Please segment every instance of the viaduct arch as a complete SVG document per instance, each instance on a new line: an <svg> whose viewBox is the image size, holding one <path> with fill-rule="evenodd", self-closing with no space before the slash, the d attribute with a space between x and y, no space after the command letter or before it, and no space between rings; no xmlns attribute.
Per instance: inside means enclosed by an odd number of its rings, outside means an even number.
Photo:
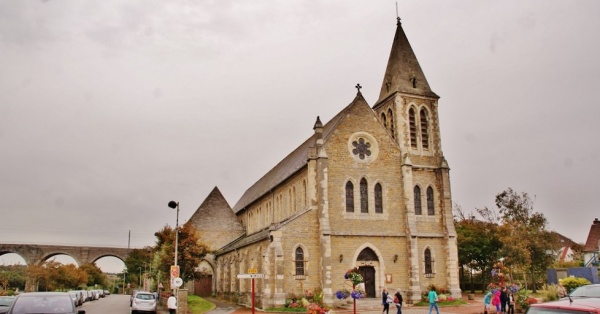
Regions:
<svg viewBox="0 0 600 314"><path fill-rule="evenodd" d="M12 253L20 255L25 261L27 265L38 265L52 257L58 255L67 255L71 257L80 265L87 263L92 263L101 258L110 256L118 258L125 262L132 249L124 248L106 247L84 246L52 245L20 244L0 244L0 256L5 254Z"/></svg>

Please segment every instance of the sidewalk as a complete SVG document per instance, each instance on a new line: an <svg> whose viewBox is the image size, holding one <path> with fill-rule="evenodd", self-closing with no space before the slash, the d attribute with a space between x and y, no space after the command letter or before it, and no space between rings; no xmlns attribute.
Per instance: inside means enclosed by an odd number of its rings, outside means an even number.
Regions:
<svg viewBox="0 0 600 314"><path fill-rule="evenodd" d="M463 299L467 304L452 306L439 306L440 314L446 314L450 313L459 314L479 314L483 313L483 295L479 294L475 294L473 300L468 300L468 294L464 294ZM225 311L217 306L214 311L209 311L210 314L251 314L252 310L251 309L230 304L229 311ZM406 305L402 309L402 314L429 314L429 307ZM365 314L382 314L382 307L378 306L365 308L359 305L357 308L356 313ZM352 314L354 313L353 309L334 308L329 312L332 314ZM389 314L396 314L396 308L391 306ZM255 313L267 313L259 309L255 309ZM214 303L214 299L208 300ZM232 310L232 306L237 308Z"/></svg>
<svg viewBox="0 0 600 314"><path fill-rule="evenodd" d="M440 314L479 314L483 313L483 295L479 294L475 294L473 300L468 300L468 295L464 293L463 299L467 304L452 306L440 306ZM213 298L204 298L208 301L215 304L215 308L207 313L212 314L252 314L252 309ZM429 314L429 307L406 305L402 309L402 314ZM378 306L361 307L359 303L355 313L366 314L382 314L382 308ZM330 311L331 314L354 314L353 309L339 308L335 308ZM156 314L169 314L168 310L164 307L160 306ZM396 314L396 309L392 306L389 314ZM254 313L268 313L260 309L255 309ZM270 314L278 314L275 312L267 312Z"/></svg>

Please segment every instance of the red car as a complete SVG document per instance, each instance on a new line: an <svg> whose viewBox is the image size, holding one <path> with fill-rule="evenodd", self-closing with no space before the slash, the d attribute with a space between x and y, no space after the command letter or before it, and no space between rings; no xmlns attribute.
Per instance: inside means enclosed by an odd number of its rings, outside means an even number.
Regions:
<svg viewBox="0 0 600 314"><path fill-rule="evenodd" d="M550 302L531 304L526 313L527 314L593 314L591 313L600 314L600 298L595 298L574 298L570 299L568 298Z"/></svg>

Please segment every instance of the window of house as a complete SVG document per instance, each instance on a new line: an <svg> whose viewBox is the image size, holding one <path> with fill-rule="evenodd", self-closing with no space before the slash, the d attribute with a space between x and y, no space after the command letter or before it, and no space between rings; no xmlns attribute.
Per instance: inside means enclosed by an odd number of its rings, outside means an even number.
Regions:
<svg viewBox="0 0 600 314"><path fill-rule="evenodd" d="M392 138L395 138L395 133L394 120L393 113L391 109L388 109L389 122L391 135L392 135Z"/></svg>
<svg viewBox="0 0 600 314"><path fill-rule="evenodd" d="M296 190L294 185L292 188L292 211L295 212L297 211L296 194Z"/></svg>
<svg viewBox="0 0 600 314"><path fill-rule="evenodd" d="M417 137L416 118L414 108L410 108L409 111L409 123L410 143L412 148L416 149L417 147Z"/></svg>
<svg viewBox="0 0 600 314"><path fill-rule="evenodd" d="M428 149L429 148L428 143L429 145L429 136L428 131L429 125L427 116L427 112L425 109L421 109L420 114L420 120L422 148L424 149Z"/></svg>
<svg viewBox="0 0 600 314"><path fill-rule="evenodd" d="M368 186L367 182L365 178L362 178L360 182L360 191L361 213L368 213Z"/></svg>
<svg viewBox="0 0 600 314"><path fill-rule="evenodd" d="M416 215L420 215L422 214L421 201L421 191L419 186L415 186L414 189L414 203L415 209L414 207L415 213Z"/></svg>
<svg viewBox="0 0 600 314"><path fill-rule="evenodd" d="M354 212L354 191L352 182L348 181L345 188L346 192L346 212Z"/></svg>
<svg viewBox="0 0 600 314"><path fill-rule="evenodd" d="M427 248L424 253L425 272L425 274L433 274L433 269L432 264L433 262L430 249L428 248Z"/></svg>
<svg viewBox="0 0 600 314"><path fill-rule="evenodd" d="M387 129L387 121L385 113L382 113L381 115L381 119L383 124L386 129Z"/></svg>
<svg viewBox="0 0 600 314"><path fill-rule="evenodd" d="M306 180L303 180L303 205L306 209L307 203L307 189Z"/></svg>
<svg viewBox="0 0 600 314"><path fill-rule="evenodd" d="M295 269L296 267L295 275L300 276L305 275L305 262L303 249L301 247L297 247L295 253Z"/></svg>
<svg viewBox="0 0 600 314"><path fill-rule="evenodd" d="M434 195L432 187L428 187L426 192L427 202L427 207L428 215L435 215L434 204Z"/></svg>
<svg viewBox="0 0 600 314"><path fill-rule="evenodd" d="M382 187L380 183L377 183L375 186L374 190L375 200L375 212L378 213L383 213L382 193Z"/></svg>

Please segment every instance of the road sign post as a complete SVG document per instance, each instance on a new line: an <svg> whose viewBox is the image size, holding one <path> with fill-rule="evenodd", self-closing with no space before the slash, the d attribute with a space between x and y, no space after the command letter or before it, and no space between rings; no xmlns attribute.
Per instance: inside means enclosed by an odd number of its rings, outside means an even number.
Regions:
<svg viewBox="0 0 600 314"><path fill-rule="evenodd" d="M258 274L256 269L248 269L249 274L238 274L237 277L239 279L251 279L251 300L252 314L255 314L255 278L264 278L264 274Z"/></svg>

